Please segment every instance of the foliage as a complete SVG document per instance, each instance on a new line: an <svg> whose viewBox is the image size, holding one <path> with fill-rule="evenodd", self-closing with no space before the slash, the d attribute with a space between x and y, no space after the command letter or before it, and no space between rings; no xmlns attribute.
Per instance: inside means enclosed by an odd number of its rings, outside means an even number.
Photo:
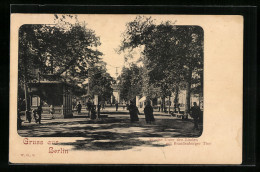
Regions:
<svg viewBox="0 0 260 172"><path fill-rule="evenodd" d="M105 101L110 100L112 93L113 93L112 84L114 81L114 80L107 71L105 67L106 66L92 66L94 67L90 68L89 73L91 74L89 80L90 88L91 88L89 93L91 97L94 97L94 95L99 95L100 99Z"/></svg>
<svg viewBox="0 0 260 172"><path fill-rule="evenodd" d="M203 31L201 27L197 26L177 26L172 24L168 21L157 24L150 18L138 16L134 21L128 23L120 49L122 51L130 50L130 52L135 48L142 46L144 47L142 61L149 77L148 85L152 85L160 90L162 97L166 97L180 85L181 83L186 82L187 95L187 99L190 99L190 91L192 83L197 83L196 87L197 87L201 90L202 85L200 81L203 79L201 73L203 70ZM198 77L191 77L196 76Z"/></svg>
<svg viewBox="0 0 260 172"><path fill-rule="evenodd" d="M119 77L119 81L118 85L119 87L121 100L122 99L126 101L133 100L137 95L141 95L142 91L142 75L143 71L141 67L139 67L135 64L131 64L131 65L129 68L123 67L121 74Z"/></svg>
<svg viewBox="0 0 260 172"><path fill-rule="evenodd" d="M80 83L84 82L87 78L94 78L95 82L93 89L97 89L99 83L101 88L108 86L109 91L104 92L111 92L111 87L110 83L111 77L102 69L102 76L98 77L89 75L89 70L99 70L92 68L97 68L94 64L102 62L100 57L103 54L96 49L101 44L99 37L96 36L94 31L88 28L86 28L84 23L79 23L76 16L68 15L54 15L56 24L52 25L24 25L20 27L19 32L19 82L20 88L24 82L26 85L29 81L38 79L34 69L39 69L42 78L46 77L50 74L69 85L74 94L79 96L86 93L86 88L80 86Z"/></svg>

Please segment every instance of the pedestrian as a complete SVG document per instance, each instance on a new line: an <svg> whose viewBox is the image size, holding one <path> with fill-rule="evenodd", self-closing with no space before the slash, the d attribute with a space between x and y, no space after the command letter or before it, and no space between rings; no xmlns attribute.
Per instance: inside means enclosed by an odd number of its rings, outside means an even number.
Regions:
<svg viewBox="0 0 260 172"><path fill-rule="evenodd" d="M91 103L90 98L87 103L88 117L90 117L91 110L92 106L92 101Z"/></svg>
<svg viewBox="0 0 260 172"><path fill-rule="evenodd" d="M177 104L178 114L180 114L180 103Z"/></svg>
<svg viewBox="0 0 260 172"><path fill-rule="evenodd" d="M90 117L92 120L96 119L96 110L95 105L92 105L91 108L91 113Z"/></svg>
<svg viewBox="0 0 260 172"><path fill-rule="evenodd" d="M144 109L146 123L149 124L150 124L155 121L153 113L153 107L151 105L150 101L147 101L146 105Z"/></svg>
<svg viewBox="0 0 260 172"><path fill-rule="evenodd" d="M161 107L160 109L163 113L163 103L161 103Z"/></svg>
<svg viewBox="0 0 260 172"><path fill-rule="evenodd" d="M35 109L33 110L33 114L35 121L36 124L38 122L37 113L37 109Z"/></svg>
<svg viewBox="0 0 260 172"><path fill-rule="evenodd" d="M52 105L50 105L50 113L52 117L53 120L54 118L54 106Z"/></svg>
<svg viewBox="0 0 260 172"><path fill-rule="evenodd" d="M99 120L100 117L100 113L101 105L100 102L97 106L97 116Z"/></svg>
<svg viewBox="0 0 260 172"><path fill-rule="evenodd" d="M73 110L74 110L76 106L76 102L74 101L72 102Z"/></svg>
<svg viewBox="0 0 260 172"><path fill-rule="evenodd" d="M43 111L42 109L42 105L40 104L37 109L38 119L39 124L41 124L41 115Z"/></svg>
<svg viewBox="0 0 260 172"><path fill-rule="evenodd" d="M200 109L196 102L193 102L193 107L191 109L191 116L194 120L194 129L199 129L198 126L198 121L200 113Z"/></svg>
<svg viewBox="0 0 260 172"><path fill-rule="evenodd" d="M115 103L116 109L117 112L118 110L118 102Z"/></svg>
<svg viewBox="0 0 260 172"><path fill-rule="evenodd" d="M31 123L31 118L32 120L31 113L31 109L29 108L25 111L26 117L29 123Z"/></svg>
<svg viewBox="0 0 260 172"><path fill-rule="evenodd" d="M106 102L102 101L102 110L106 109L105 108L105 103Z"/></svg>
<svg viewBox="0 0 260 172"><path fill-rule="evenodd" d="M81 112L81 110L82 106L80 102L79 102L77 106L77 111L79 115Z"/></svg>
<svg viewBox="0 0 260 172"><path fill-rule="evenodd" d="M128 109L130 114L130 118L131 122L134 122L139 121L138 114L140 114L138 108L134 105L133 101L130 101L130 106L129 104Z"/></svg>

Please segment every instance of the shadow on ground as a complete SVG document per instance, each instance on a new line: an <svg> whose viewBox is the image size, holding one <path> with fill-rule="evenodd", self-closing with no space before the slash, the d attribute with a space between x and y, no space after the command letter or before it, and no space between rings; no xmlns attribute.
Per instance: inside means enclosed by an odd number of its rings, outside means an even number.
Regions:
<svg viewBox="0 0 260 172"><path fill-rule="evenodd" d="M201 135L201 131L192 130L193 124L190 120L186 121L178 119L157 119L155 124L146 124L144 119L140 119L140 121L136 123L130 123L128 118L124 117L109 117L103 119L94 121L87 119L77 119L77 121L68 121L66 122L62 121L52 122L40 125L33 125L23 126L18 132L20 136L27 137L83 137L83 140L76 140L76 142L60 143L62 145L72 145L74 150L124 150L139 146L143 146L162 147L167 146L156 142L147 140L147 138L161 138L184 137L198 137Z"/></svg>

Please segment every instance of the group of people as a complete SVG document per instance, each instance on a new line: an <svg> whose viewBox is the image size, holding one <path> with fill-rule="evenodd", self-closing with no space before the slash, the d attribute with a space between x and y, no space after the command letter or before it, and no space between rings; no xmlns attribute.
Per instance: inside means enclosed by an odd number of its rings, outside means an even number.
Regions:
<svg viewBox="0 0 260 172"><path fill-rule="evenodd" d="M153 107L151 105L150 101L148 101L147 100L146 105L144 109L145 119L147 124L150 124L155 121L155 119L153 113ZM138 113L139 115L140 113L136 105L135 106L133 101L130 101L130 105L127 106L128 111L129 109L130 117L130 121L133 122L139 121Z"/></svg>
<svg viewBox="0 0 260 172"><path fill-rule="evenodd" d="M35 123L37 123L41 124L41 117L43 110L42 109L42 105L40 105L37 107L38 108L33 110L33 114L35 121Z"/></svg>
<svg viewBox="0 0 260 172"><path fill-rule="evenodd" d="M92 100L88 100L86 107L88 111L88 117L90 117L92 119L100 118L100 114L101 104L99 104L96 106L90 101ZM133 101L130 101L130 105L127 104L127 110L129 110L130 118L131 123L139 121L139 119L138 115L140 115L140 113L137 106L135 105ZM145 119L147 124L150 124L155 121L155 119L153 113L153 108L151 105L150 101L147 101L144 109ZM190 114L191 116L194 120L194 129L198 129L198 123L200 115L201 112L199 107L195 101L193 104L193 107L191 107L191 112ZM77 108L78 113L82 112L81 111L82 106L79 101ZM118 103L116 103L116 112L118 109ZM97 107L97 111L96 113L96 109Z"/></svg>
<svg viewBox="0 0 260 172"><path fill-rule="evenodd" d="M92 119L100 118L100 111L102 107L102 106L99 102L97 106L89 99L86 104L86 108L88 112L88 118L89 116L91 120ZM195 101L194 103L193 101L193 105L190 110L190 115L193 119L194 125L194 129L199 129L198 124L201 112L200 108ZM135 105L133 101L130 101L130 105L126 103L127 110L129 110L130 118L131 123L139 121L139 119L138 115L140 115L140 113L137 106ZM155 119L153 113L153 108L150 101L146 101L146 104L144 109L145 119L147 124L150 124L155 121ZM35 119L35 122L41 124L41 118L43 110L42 108L42 104L40 102L40 104L37 108L37 109L32 110L34 119ZM23 103L22 100L19 104L18 109L18 115L21 110L25 110L27 120L31 123L31 111L25 109L27 108L23 107ZM76 106L78 114L81 113L82 106L80 102ZM53 105L50 105L50 114L52 115L52 119L54 119L54 109ZM116 112L118 109L118 103L116 103ZM18 117L19 119L19 114Z"/></svg>
<svg viewBox="0 0 260 172"><path fill-rule="evenodd" d="M88 118L89 116L91 120L92 119L100 118L100 110L102 106L100 103L97 106L89 99L87 103L86 104L86 109L88 112ZM82 113L81 112L82 106L80 102L79 102L76 107L77 109L78 114Z"/></svg>
<svg viewBox="0 0 260 172"><path fill-rule="evenodd" d="M200 107L198 106L196 102L193 102L193 105L190 110L190 114L193 119L194 125L193 129L197 130L199 129L198 124L201 113ZM153 113L153 107L151 105L150 101L147 101L144 110L145 117L146 123L150 124L155 121L155 119ZM138 109L137 106L134 105L133 101L131 101L129 107L128 105L128 109L130 113L130 118L131 122L139 121L138 114L140 114Z"/></svg>
<svg viewBox="0 0 260 172"><path fill-rule="evenodd" d="M93 102L89 99L86 104L86 109L88 112L88 118L89 116L91 120L92 119L100 118L100 111L102 107L103 106L99 103L97 106L93 104ZM133 101L130 101L130 105L127 104L127 110L129 110L130 116L130 121L133 122L139 121L139 119L138 115L140 114L138 109L136 105L135 105ZM147 103L144 109L144 111L146 123L150 124L155 121L153 113L153 108L151 105L150 101L147 101ZM79 101L76 107L78 115L79 114L81 113L82 106L80 102ZM116 111L118 111L118 103L115 104L116 108Z"/></svg>
<svg viewBox="0 0 260 172"><path fill-rule="evenodd" d="M19 122L21 126L22 119L21 121L21 115L23 112L24 110L26 118L26 121L27 119L30 124L32 120L32 114L35 121L35 123L37 123L41 124L41 120L43 111L43 109L42 107L44 103L41 100L39 104L36 108L29 108L31 107L26 108L26 104L25 99L23 100L20 98L19 97L18 104L18 124ZM54 106L52 105L50 105L49 113L51 114L52 118L53 120L54 118Z"/></svg>

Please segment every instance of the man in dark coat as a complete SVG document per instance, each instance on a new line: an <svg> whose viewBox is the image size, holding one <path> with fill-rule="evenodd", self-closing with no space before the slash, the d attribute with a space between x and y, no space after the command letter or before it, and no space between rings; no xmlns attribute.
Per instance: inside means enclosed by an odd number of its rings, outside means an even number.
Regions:
<svg viewBox="0 0 260 172"><path fill-rule="evenodd" d="M90 117L92 120L96 119L96 109L95 105L92 105L91 108L91 113Z"/></svg>
<svg viewBox="0 0 260 172"><path fill-rule="evenodd" d="M81 110L82 106L80 102L79 102L77 106L78 115L80 112L81 114Z"/></svg>
<svg viewBox="0 0 260 172"><path fill-rule="evenodd" d="M100 115L101 105L100 102L97 106L97 115L98 119L100 119Z"/></svg>
<svg viewBox="0 0 260 172"><path fill-rule="evenodd" d="M131 122L134 122L139 121L138 114L140 114L138 108L134 105L133 101L130 101L130 106L129 104L128 109L130 114L130 118Z"/></svg>
<svg viewBox="0 0 260 172"><path fill-rule="evenodd" d="M150 101L147 101L146 105L144 109L146 123L150 123L151 125L151 122L155 121L153 113L153 107L151 105Z"/></svg>
<svg viewBox="0 0 260 172"><path fill-rule="evenodd" d="M40 104L37 109L38 119L39 124L41 124L41 115L43 111L42 109L42 105Z"/></svg>
<svg viewBox="0 0 260 172"><path fill-rule="evenodd" d="M191 116L194 120L194 129L198 129L198 121L200 113L200 110L199 105L198 107L196 102L193 102L193 106L194 105L191 109Z"/></svg>
<svg viewBox="0 0 260 172"><path fill-rule="evenodd" d="M87 103L88 116L90 116L92 105L91 100L90 102L90 98Z"/></svg>
<svg viewBox="0 0 260 172"><path fill-rule="evenodd" d="M33 114L35 121L36 124L38 122L37 113L37 109L35 109L33 110Z"/></svg>
<svg viewBox="0 0 260 172"><path fill-rule="evenodd" d="M115 103L116 109L117 112L118 110L118 102Z"/></svg>
<svg viewBox="0 0 260 172"><path fill-rule="evenodd" d="M105 102L103 101L101 102L102 110L106 109L105 108Z"/></svg>

